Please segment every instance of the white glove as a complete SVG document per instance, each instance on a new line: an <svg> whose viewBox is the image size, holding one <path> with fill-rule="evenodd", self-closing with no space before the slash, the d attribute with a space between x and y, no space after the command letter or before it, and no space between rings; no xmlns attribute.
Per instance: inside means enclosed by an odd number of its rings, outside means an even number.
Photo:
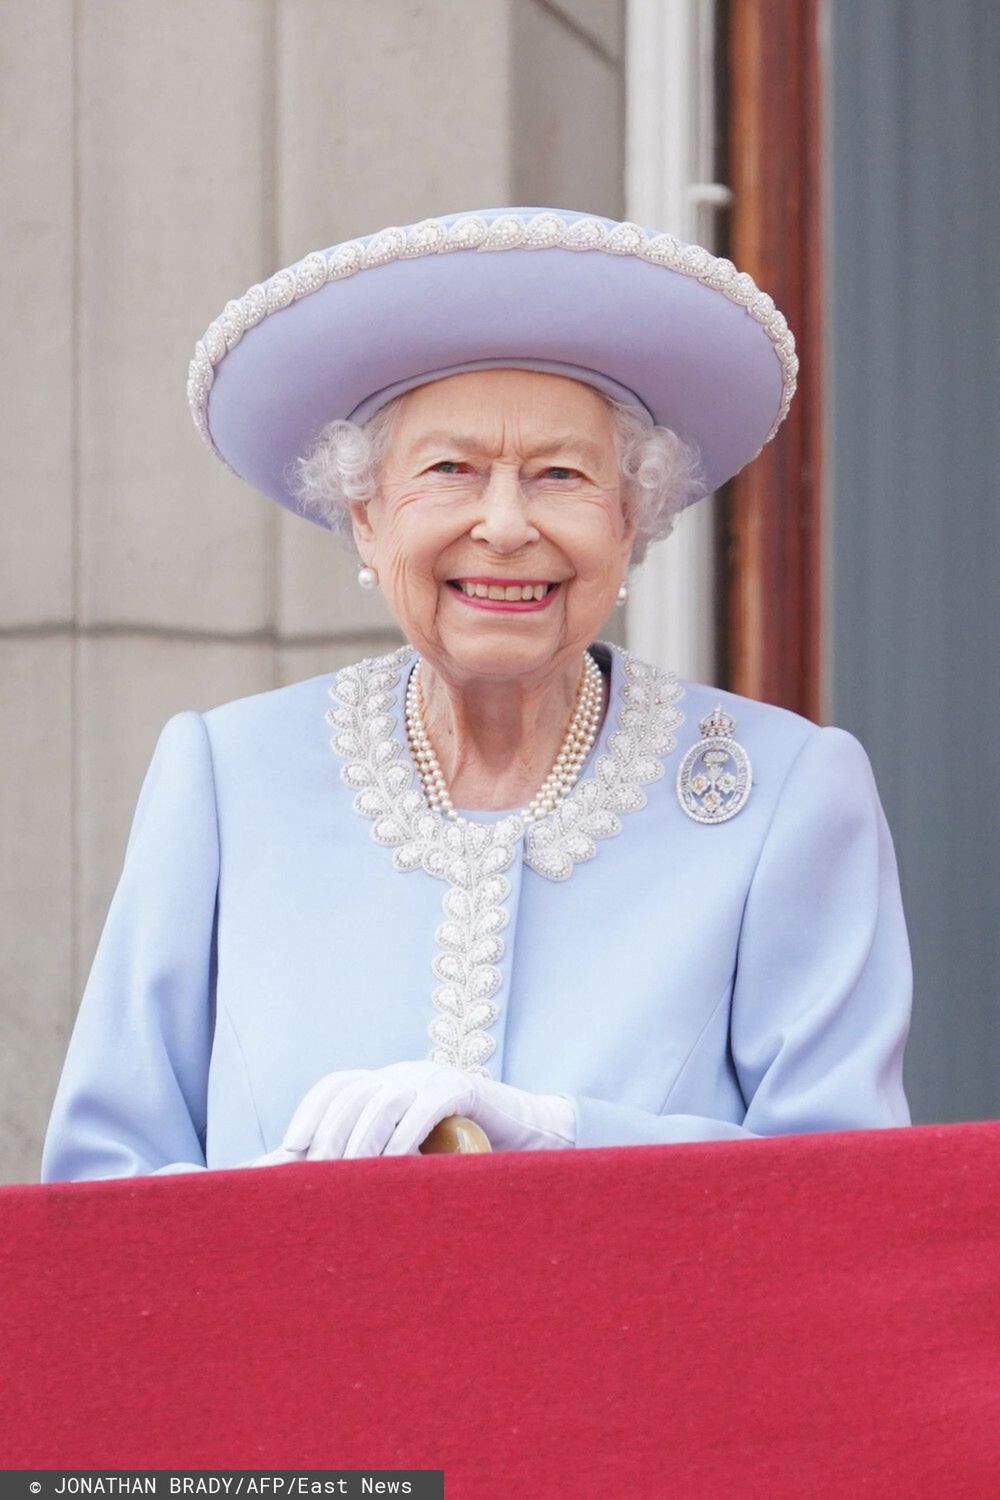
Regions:
<svg viewBox="0 0 1000 1500"><path fill-rule="evenodd" d="M494 1150L555 1149L575 1146L575 1108L569 1096L538 1095L444 1064L424 1060L395 1063L379 1069L338 1071L325 1076L307 1092L286 1129L281 1147L288 1152L304 1152L307 1160L333 1159L418 1153L421 1144L439 1120L459 1113L476 1121L486 1133Z"/></svg>
<svg viewBox="0 0 1000 1500"><path fill-rule="evenodd" d="M293 1152L280 1147L253 1160L236 1164L236 1168L260 1167L284 1164L304 1160L305 1152Z"/></svg>

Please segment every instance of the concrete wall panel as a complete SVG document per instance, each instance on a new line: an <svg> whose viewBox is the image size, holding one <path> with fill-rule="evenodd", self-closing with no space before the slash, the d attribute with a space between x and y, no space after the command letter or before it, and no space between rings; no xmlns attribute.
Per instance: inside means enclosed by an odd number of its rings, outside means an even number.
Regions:
<svg viewBox="0 0 1000 1500"><path fill-rule="evenodd" d="M531 0L512 0L513 40L511 58L512 161L514 202L526 205L549 205L621 217L624 199L624 82L621 69L567 27L559 15Z"/></svg>
<svg viewBox="0 0 1000 1500"><path fill-rule="evenodd" d="M73 991L72 955L74 920L72 871L74 861L72 640L68 637L0 640L0 1015L4 1040L0 1050L0 1182L33 1180L44 1127L67 1043Z"/></svg>
<svg viewBox="0 0 1000 1500"><path fill-rule="evenodd" d="M280 638L381 632L395 628L379 590L363 591L356 582L360 560L326 529L282 510L277 517L276 580L276 621Z"/></svg>
<svg viewBox="0 0 1000 1500"><path fill-rule="evenodd" d="M278 14L278 248L282 263L345 238L431 215L503 201L509 186L507 66L508 50L508 0L434 0L434 4L345 0L335 6L318 7L313 0L284 0Z"/></svg>
<svg viewBox="0 0 1000 1500"><path fill-rule="evenodd" d="M375 633L346 638L328 645L301 645L282 648L278 654L277 672L280 684L292 683L336 671L341 667L370 656L382 655L405 643L398 632L394 634Z"/></svg>
<svg viewBox="0 0 1000 1500"><path fill-rule="evenodd" d="M2 482L3 544L0 548L0 625L68 623L73 613L74 216L73 185L73 37L70 0L35 0L30 4L7 4L2 11L3 41L0 53L0 192L4 221L4 274L0 281L0 324L4 331L4 397L0 404L0 449L5 457Z"/></svg>
<svg viewBox="0 0 1000 1500"><path fill-rule="evenodd" d="M580 35L610 60L622 62L624 50L625 5L622 0L534 0L543 8L563 19L577 30Z"/></svg>
<svg viewBox="0 0 1000 1500"><path fill-rule="evenodd" d="M196 340L230 297L241 295L264 271L263 199L268 180L262 142L269 124L269 7L260 0L142 0L103 0L81 7L79 40L80 290L81 613L85 623L137 622L229 631L261 628L267 615L266 564L270 512L248 506L239 485L204 449L186 410L186 373Z"/></svg>

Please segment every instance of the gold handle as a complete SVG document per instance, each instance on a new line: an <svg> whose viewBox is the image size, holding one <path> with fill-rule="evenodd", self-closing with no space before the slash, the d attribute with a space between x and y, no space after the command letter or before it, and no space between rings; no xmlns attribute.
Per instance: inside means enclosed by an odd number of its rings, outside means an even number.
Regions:
<svg viewBox="0 0 1000 1500"><path fill-rule="evenodd" d="M476 1122L462 1115L454 1115L442 1119L432 1130L419 1148L421 1154L454 1153L478 1153L491 1151L491 1144L486 1134Z"/></svg>

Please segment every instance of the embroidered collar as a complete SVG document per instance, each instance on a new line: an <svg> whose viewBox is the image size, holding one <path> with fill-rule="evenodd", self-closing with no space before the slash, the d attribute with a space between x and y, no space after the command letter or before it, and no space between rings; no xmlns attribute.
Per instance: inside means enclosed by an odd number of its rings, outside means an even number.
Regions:
<svg viewBox="0 0 1000 1500"><path fill-rule="evenodd" d="M576 865L595 857L597 840L617 835L622 827L619 815L643 808L647 799L642 787L664 775L663 758L676 748L676 730L685 718L677 703L684 691L675 674L639 661L623 648L600 642L595 649L617 656L624 678L617 710L617 721L591 771L547 818L527 824L515 814L495 822L451 822L429 808L397 732L399 679L417 657L409 645L381 657L368 658L339 670L328 692L337 704L326 715L335 732L330 745L346 762L340 777L355 793L354 811L373 821L372 838L392 849L395 868L404 872L420 869L456 885L465 886L475 866L485 873L499 873L511 864L517 843L524 838L524 861L537 873L555 882L569 879Z"/></svg>

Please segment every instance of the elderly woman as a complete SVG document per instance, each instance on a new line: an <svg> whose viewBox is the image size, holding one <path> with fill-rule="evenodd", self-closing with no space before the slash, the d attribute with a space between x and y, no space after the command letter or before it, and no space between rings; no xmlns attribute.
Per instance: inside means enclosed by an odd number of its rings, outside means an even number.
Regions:
<svg viewBox="0 0 1000 1500"><path fill-rule="evenodd" d="M795 383L793 340L770 298L707 251L632 226L561 211L504 209L435 219L316 253L230 304L198 347L188 392L201 434L231 468L270 497L354 538L362 587L380 587L409 644L380 658L166 723L142 789L121 876L72 1037L45 1144L42 1180L124 1176L417 1151L438 1120L461 1113L480 1123L496 1150L684 1142L908 1124L901 1068L911 1006L911 968L893 850L866 754L850 734L649 666L596 637L650 542L666 534L677 511L750 462L783 420Z"/></svg>

